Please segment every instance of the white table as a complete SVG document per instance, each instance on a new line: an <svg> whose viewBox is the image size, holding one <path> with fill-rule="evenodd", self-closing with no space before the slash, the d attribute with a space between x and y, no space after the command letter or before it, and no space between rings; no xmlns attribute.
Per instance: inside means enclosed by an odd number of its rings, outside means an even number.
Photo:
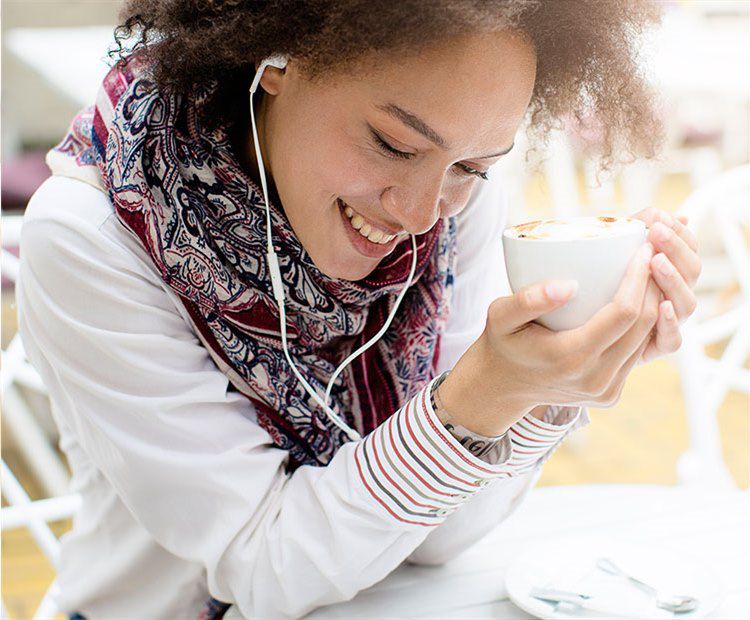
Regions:
<svg viewBox="0 0 750 620"><path fill-rule="evenodd" d="M507 567L522 549L533 542L576 534L626 535L647 543L655 543L701 559L716 572L723 581L725 598L721 606L708 617L717 620L740 620L750 618L750 495L745 492L713 492L703 489L641 485L583 485L540 488L533 491L519 510L485 539L452 562L440 567L402 566L381 582L358 594L352 601L319 609L307 616L307 620L365 618L391 619L398 618L528 619L532 617L508 601L503 583Z"/></svg>

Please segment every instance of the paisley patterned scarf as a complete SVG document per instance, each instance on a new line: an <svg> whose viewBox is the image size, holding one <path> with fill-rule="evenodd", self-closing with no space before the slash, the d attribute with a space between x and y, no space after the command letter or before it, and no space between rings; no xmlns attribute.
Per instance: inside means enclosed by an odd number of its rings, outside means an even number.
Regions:
<svg viewBox="0 0 750 620"><path fill-rule="evenodd" d="M211 86L183 95L162 94L134 58L113 68L104 80L95 105L82 111L74 120L69 133L47 158L54 173L82 179L106 191L118 218L147 251L165 283L178 295L191 317L193 329L231 385L254 403L259 424L269 433L276 446L289 452L290 469L304 464L325 465L348 438L326 416L297 382L282 353L278 315L265 260L265 206L261 190L241 169L225 129L208 130L202 114ZM456 221L444 219L418 238L416 275L390 327L380 341L349 365L332 389L331 408L364 437L412 397L434 374L440 335L448 316L456 246ZM285 289L290 354L313 386L322 393L334 370L352 350L368 341L383 324L407 278L412 258L411 240L407 238L365 278L356 282L329 278L317 269L293 232L282 208L271 204L273 235Z"/></svg>

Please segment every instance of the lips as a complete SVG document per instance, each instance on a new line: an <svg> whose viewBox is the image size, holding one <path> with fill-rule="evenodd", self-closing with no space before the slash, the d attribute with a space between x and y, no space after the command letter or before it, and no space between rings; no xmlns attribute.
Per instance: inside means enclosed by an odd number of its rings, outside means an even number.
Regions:
<svg viewBox="0 0 750 620"><path fill-rule="evenodd" d="M350 223L352 228L365 238L374 243L379 243L385 245L395 238L397 234L391 234L387 231L382 229L367 221L351 207L342 201L344 208L344 212Z"/></svg>
<svg viewBox="0 0 750 620"><path fill-rule="evenodd" d="M361 254L370 258L382 258L391 252L400 240L401 235L390 233L374 226L371 222L367 221L352 208L341 200L337 200L346 233L356 250Z"/></svg>

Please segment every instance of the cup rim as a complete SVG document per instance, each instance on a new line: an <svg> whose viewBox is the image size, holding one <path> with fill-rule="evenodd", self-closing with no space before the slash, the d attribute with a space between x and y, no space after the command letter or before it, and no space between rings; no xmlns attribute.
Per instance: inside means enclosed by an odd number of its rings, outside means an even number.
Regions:
<svg viewBox="0 0 750 620"><path fill-rule="evenodd" d="M554 238L540 239L514 236L508 233L518 226L534 222L541 224L554 221L564 221L576 219L598 219L602 217L613 217L619 220L625 220L630 223L639 223L638 230L641 232L646 230L646 224L641 219L625 216L564 216L529 221L531 222L521 222L505 228L502 235L503 239L509 239L520 242L539 243L565 243L585 241L589 242L594 241L609 240L622 237L633 233L635 229L629 228L625 229L615 234L601 237L577 238L558 239Z"/></svg>

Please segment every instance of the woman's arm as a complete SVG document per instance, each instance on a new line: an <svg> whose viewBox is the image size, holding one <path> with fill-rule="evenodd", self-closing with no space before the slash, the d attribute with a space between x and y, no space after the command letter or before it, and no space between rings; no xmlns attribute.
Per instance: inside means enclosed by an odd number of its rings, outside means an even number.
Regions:
<svg viewBox="0 0 750 620"><path fill-rule="evenodd" d="M507 434L514 452L507 464L514 468L515 475L508 479L495 481L487 491L466 504L439 527L433 530L409 558L414 563L435 564L448 561L479 540L508 516L522 501L541 475L541 468L567 434L588 423L588 413L578 407L538 407L524 419L513 425ZM438 367L440 372L451 369L463 353L479 336L484 328L489 304L498 297L511 294L506 272L501 240L507 220L508 205L499 171L493 171L488 182L478 182L468 205L458 216L458 251L451 313L442 344Z"/></svg>
<svg viewBox="0 0 750 620"><path fill-rule="evenodd" d="M79 181L57 178L45 183L29 205L21 239L21 276L17 291L21 333L28 356L46 383L57 410L91 460L113 486L126 507L157 542L174 555L205 567L209 590L218 599L235 603L246 617L297 617L320 605L345 600L387 575L422 542L427 534L494 479L513 476L506 464L486 464L469 453L444 429L430 407L425 390L364 440L345 445L326 468L301 467L291 476L285 474L286 452L274 448L266 432L255 422L252 405L238 393L228 391L228 383L185 322L142 249L113 216L92 218L91 203L107 204L104 195Z"/></svg>

